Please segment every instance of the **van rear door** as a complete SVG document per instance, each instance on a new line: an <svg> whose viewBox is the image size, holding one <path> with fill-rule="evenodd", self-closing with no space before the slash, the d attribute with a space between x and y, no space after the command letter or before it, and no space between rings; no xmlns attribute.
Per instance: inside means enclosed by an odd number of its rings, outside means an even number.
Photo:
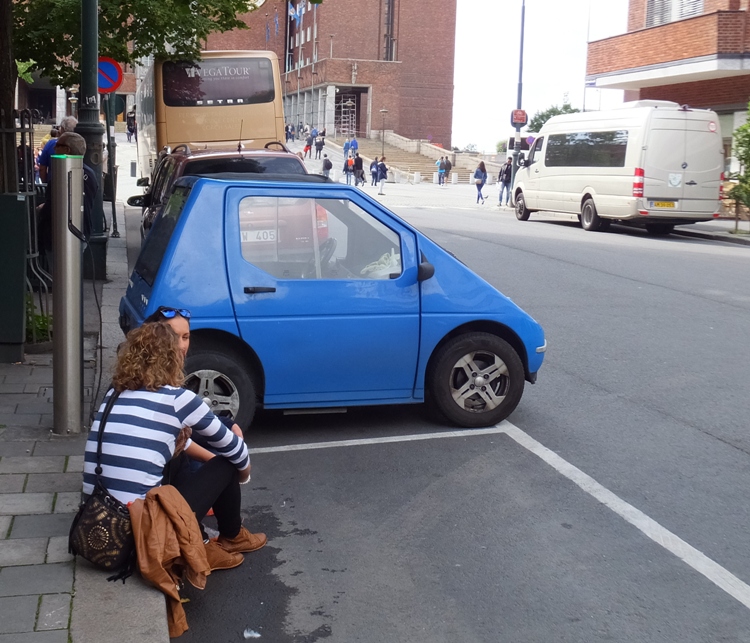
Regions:
<svg viewBox="0 0 750 643"><path fill-rule="evenodd" d="M647 136L644 158L644 197L646 208L654 214L663 215L710 217L719 207L719 184L723 164L721 139L717 122L710 112L682 110L655 110Z"/></svg>

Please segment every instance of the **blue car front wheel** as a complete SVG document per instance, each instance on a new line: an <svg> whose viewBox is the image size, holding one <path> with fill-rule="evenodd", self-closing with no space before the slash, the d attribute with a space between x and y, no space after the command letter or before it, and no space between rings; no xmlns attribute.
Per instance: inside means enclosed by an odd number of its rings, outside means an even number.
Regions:
<svg viewBox="0 0 750 643"><path fill-rule="evenodd" d="M514 349L507 342L492 334L480 332L473 332L456 337L440 348L432 363L428 383L431 399L448 421L464 427L473 428L489 426L496 424L509 416L519 403L523 392L525 380L523 363Z"/></svg>

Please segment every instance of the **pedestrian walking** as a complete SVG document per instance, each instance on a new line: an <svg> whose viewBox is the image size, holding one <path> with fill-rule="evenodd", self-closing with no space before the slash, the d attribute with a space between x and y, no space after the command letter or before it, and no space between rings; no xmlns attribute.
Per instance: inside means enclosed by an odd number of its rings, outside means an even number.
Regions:
<svg viewBox="0 0 750 643"><path fill-rule="evenodd" d="M487 180L487 174L485 165L483 161L481 161L475 171L473 176L474 180L477 190L477 204L481 202L484 205L485 199L482 193L482 190Z"/></svg>
<svg viewBox="0 0 750 643"><path fill-rule="evenodd" d="M347 185L351 185L352 178L354 175L354 159L350 157L345 159L343 169L346 179Z"/></svg>
<svg viewBox="0 0 750 643"><path fill-rule="evenodd" d="M137 143L136 116L136 108L134 105L131 110L126 114L126 130L127 138L128 142L132 142L134 136Z"/></svg>
<svg viewBox="0 0 750 643"><path fill-rule="evenodd" d="M449 178L450 173L452 169L452 164L448 157L446 155L445 160L445 173L443 181L444 186L448 184Z"/></svg>
<svg viewBox="0 0 750 643"><path fill-rule="evenodd" d="M508 157L506 164L503 165L499 173L498 180L500 184L499 199L499 205L503 205L503 195L505 191L505 205L509 206L511 184L512 168L512 157Z"/></svg>
<svg viewBox="0 0 750 643"><path fill-rule="evenodd" d="M308 134L305 142L304 153L304 157L308 158L312 158L312 151L311 153L313 142L314 144L314 139L312 135Z"/></svg>
<svg viewBox="0 0 750 643"><path fill-rule="evenodd" d="M326 153L323 156L323 165L322 163L323 175L328 179L330 175L330 171L333 167L332 163Z"/></svg>
<svg viewBox="0 0 750 643"><path fill-rule="evenodd" d="M438 169L438 185L440 186L444 185L445 173L445 159L442 155L436 162Z"/></svg>
<svg viewBox="0 0 750 643"><path fill-rule="evenodd" d="M363 166L363 160L357 152L354 158L354 168L355 186L357 186L361 183L363 186L365 183L365 176Z"/></svg>
<svg viewBox="0 0 750 643"><path fill-rule="evenodd" d="M324 140L322 136L318 136L315 140L315 159L320 159L324 145Z"/></svg>
<svg viewBox="0 0 750 643"><path fill-rule="evenodd" d="M379 188L378 195L384 195L384 184L388 177L388 169L385 163L387 157L383 156L380 160L378 164L378 182Z"/></svg>
<svg viewBox="0 0 750 643"><path fill-rule="evenodd" d="M375 157L370 166L370 170L372 179L371 186L376 186L378 181L378 157Z"/></svg>
<svg viewBox="0 0 750 643"><path fill-rule="evenodd" d="M356 136L353 136L350 143L350 150L352 154L356 154L358 151L358 142L356 138Z"/></svg>
<svg viewBox="0 0 750 643"><path fill-rule="evenodd" d="M346 138L343 145L343 150L344 158L347 159L349 155L350 145L350 139Z"/></svg>

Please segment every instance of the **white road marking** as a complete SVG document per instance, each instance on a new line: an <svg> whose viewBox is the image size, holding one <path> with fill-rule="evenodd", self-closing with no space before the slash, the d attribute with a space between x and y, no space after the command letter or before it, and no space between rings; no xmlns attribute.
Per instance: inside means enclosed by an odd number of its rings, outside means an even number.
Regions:
<svg viewBox="0 0 750 643"><path fill-rule="evenodd" d="M451 438L461 438L504 433L528 450L640 531L649 538L684 562L746 607L750 609L750 586L723 567L633 506L617 496L588 475L552 451L508 421L504 421L494 427L433 433L301 444L248 449L251 455L259 454L357 446Z"/></svg>

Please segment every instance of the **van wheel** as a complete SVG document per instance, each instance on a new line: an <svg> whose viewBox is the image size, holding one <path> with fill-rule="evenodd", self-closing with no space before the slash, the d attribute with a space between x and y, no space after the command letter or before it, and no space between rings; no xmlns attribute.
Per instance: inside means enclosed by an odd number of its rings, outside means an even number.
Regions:
<svg viewBox="0 0 750 643"><path fill-rule="evenodd" d="M525 204L525 200L523 194L519 193L515 198L515 212L516 218L520 221L525 221L529 219L531 211L526 208Z"/></svg>
<svg viewBox="0 0 750 643"><path fill-rule="evenodd" d="M197 349L188 355L185 365L186 376L184 386L203 399L215 415L230 417L244 430L249 427L257 407L256 387L246 365L235 357L213 350L205 350Z"/></svg>
<svg viewBox="0 0 750 643"><path fill-rule="evenodd" d="M444 345L434 357L427 379L429 393L428 400L452 423L469 429L494 425L509 416L519 403L524 389L525 376L523 363L517 353L507 342L490 333L474 332L458 336Z"/></svg>
<svg viewBox="0 0 750 643"><path fill-rule="evenodd" d="M672 233L674 229L674 224L659 223L655 223L646 225L646 230L649 235L657 236L661 236L668 235Z"/></svg>
<svg viewBox="0 0 750 643"><path fill-rule="evenodd" d="M593 199L587 198L583 204L581 214L581 224L584 230L591 231L598 231L604 229L610 224L608 220L606 224L598 215Z"/></svg>

